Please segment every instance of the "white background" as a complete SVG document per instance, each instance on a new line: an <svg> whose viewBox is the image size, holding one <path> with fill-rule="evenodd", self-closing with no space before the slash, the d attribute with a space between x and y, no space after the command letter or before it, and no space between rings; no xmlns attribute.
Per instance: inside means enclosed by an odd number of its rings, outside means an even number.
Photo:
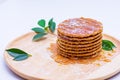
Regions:
<svg viewBox="0 0 120 80"><path fill-rule="evenodd" d="M23 79L19 77L12 72L7 66L4 60L3 54L6 46L8 46L6 45L17 37L31 31L31 28L37 26L37 21L42 18L49 20L49 19L53 17L56 22L58 23L64 20L65 19L84 16L82 17L89 17L98 20L102 22L104 27L104 33L106 33L110 35L116 37L114 38L120 39L120 0L0 0L0 80L19 80ZM109 79L113 80L120 80L120 74L118 74L111 78Z"/></svg>

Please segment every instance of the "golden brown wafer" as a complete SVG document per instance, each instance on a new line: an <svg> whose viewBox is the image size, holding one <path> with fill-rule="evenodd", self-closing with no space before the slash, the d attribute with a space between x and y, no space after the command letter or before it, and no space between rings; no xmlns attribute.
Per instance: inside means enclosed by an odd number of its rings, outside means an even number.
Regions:
<svg viewBox="0 0 120 80"><path fill-rule="evenodd" d="M85 18L81 17L83 18L79 18L69 19L64 21L58 25L57 31L60 33L66 35L64 36L69 36L72 37L70 36L75 37L86 37L94 35L98 33L102 32L102 30L103 28L101 23L95 20L89 18Z"/></svg>
<svg viewBox="0 0 120 80"><path fill-rule="evenodd" d="M82 54L93 52L99 49L101 49L101 45L97 47L92 49L86 50L81 50L77 51L73 50L75 51L71 50L67 50L62 48L58 46L56 46L60 49L59 50L67 53L71 53L76 54L74 53L79 54L81 53Z"/></svg>
<svg viewBox="0 0 120 80"><path fill-rule="evenodd" d="M79 47L75 48L77 47L72 47L64 46L58 43L57 42L58 47L60 47L66 50L73 51L88 50L101 46L102 42L99 43L94 45L93 45L89 47L81 47L77 48Z"/></svg>
<svg viewBox="0 0 120 80"><path fill-rule="evenodd" d="M60 54L61 56L72 59L82 59L93 58L99 55L101 51L97 52L95 54L88 56L69 56L71 55Z"/></svg>
<svg viewBox="0 0 120 80"><path fill-rule="evenodd" d="M59 33L58 34L58 38L62 38L63 40L72 41L79 41L77 42L82 41L87 41L95 39L103 35L100 33L97 34L92 36L80 38L81 37L73 37L65 36Z"/></svg>
<svg viewBox="0 0 120 80"><path fill-rule="evenodd" d="M72 19L66 20L59 24L57 30L58 34L57 45L57 49L59 50L57 50L59 54L65 57L72 58L86 58L93 57L97 55L99 55L99 53L102 49L102 29L103 31L102 25L101 23L95 20L88 18L76 18Z"/></svg>
<svg viewBox="0 0 120 80"><path fill-rule="evenodd" d="M98 48L98 49L92 52L88 52L86 53L87 52L83 53L75 53L65 52L59 49L58 50L59 54L71 55L72 57L72 55L75 56L86 56L91 55L99 51L101 51L102 48Z"/></svg>
<svg viewBox="0 0 120 80"><path fill-rule="evenodd" d="M58 39L57 43L61 44L61 45L73 48L77 48L86 47L92 46L102 42L102 38L99 39L95 41L90 43L88 43L90 42L86 43L82 44L84 43L75 44L65 41L65 42L61 40ZM74 43L75 43L75 42L74 41Z"/></svg>

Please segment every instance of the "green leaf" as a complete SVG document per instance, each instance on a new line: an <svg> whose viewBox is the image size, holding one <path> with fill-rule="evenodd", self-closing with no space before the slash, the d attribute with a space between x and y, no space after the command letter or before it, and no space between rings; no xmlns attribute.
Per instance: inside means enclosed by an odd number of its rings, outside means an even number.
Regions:
<svg viewBox="0 0 120 80"><path fill-rule="evenodd" d="M46 31L44 29L37 27L31 29L33 30L33 31L37 33L44 33Z"/></svg>
<svg viewBox="0 0 120 80"><path fill-rule="evenodd" d="M51 28L49 28L52 33L55 31L56 24L57 23L53 22L50 27Z"/></svg>
<svg viewBox="0 0 120 80"><path fill-rule="evenodd" d="M48 23L49 30L53 33L55 30L56 24L53 20L53 18L51 18Z"/></svg>
<svg viewBox="0 0 120 80"><path fill-rule="evenodd" d="M14 57L15 58L13 59L18 61L27 59L27 58L31 55L27 53L22 50L15 48L10 48L12 49L8 49L6 50L10 56Z"/></svg>
<svg viewBox="0 0 120 80"><path fill-rule="evenodd" d="M112 49L116 47L111 41L107 40L102 40L102 49L109 51L114 50Z"/></svg>
<svg viewBox="0 0 120 80"><path fill-rule="evenodd" d="M53 18L51 18L48 23L49 27L53 21Z"/></svg>
<svg viewBox="0 0 120 80"><path fill-rule="evenodd" d="M40 33L36 34L33 38L33 41L36 41L43 37L43 36L47 34L48 33Z"/></svg>
<svg viewBox="0 0 120 80"><path fill-rule="evenodd" d="M19 49L15 48L13 48L5 50L13 57L15 57L19 55L20 54L27 54L27 53Z"/></svg>
<svg viewBox="0 0 120 80"><path fill-rule="evenodd" d="M52 20L54 19L52 18L48 21L48 25L46 27L45 24L46 26L46 21L43 19L42 19L38 21L38 25L42 27L38 27L32 28L33 31L37 33L33 38L33 41L37 41L38 40L48 33L51 32L49 33L54 33L56 27L56 23Z"/></svg>
<svg viewBox="0 0 120 80"><path fill-rule="evenodd" d="M43 19L42 19L38 21L38 25L42 27L46 27L45 26L46 21Z"/></svg>
<svg viewBox="0 0 120 80"><path fill-rule="evenodd" d="M30 57L26 54L22 54L18 56L13 59L17 61L28 59L26 58Z"/></svg>

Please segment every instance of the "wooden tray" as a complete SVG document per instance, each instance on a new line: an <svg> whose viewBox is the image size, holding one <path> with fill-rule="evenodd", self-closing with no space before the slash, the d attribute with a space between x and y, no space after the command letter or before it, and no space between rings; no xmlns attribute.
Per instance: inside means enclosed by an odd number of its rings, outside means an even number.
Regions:
<svg viewBox="0 0 120 80"><path fill-rule="evenodd" d="M30 32L16 39L10 43L7 47L7 49L10 48L18 48L23 50L30 54L32 54L32 57L29 57L28 59L21 61L14 61L12 57L8 55L6 51L5 50L4 57L6 62L9 68L18 75L26 79L35 80L45 79L46 80L78 80L83 79L81 80L88 79L90 80L93 79L99 80L108 78L112 76L120 71L120 46L120 42L114 38L108 35L103 35L103 38L106 39L111 40L117 46L116 51L117 52L113 53L118 55L113 58L112 58L111 62L106 62L106 63L95 70L90 72L89 74L82 73L81 69L81 65L83 67L87 65L88 64L68 64L66 65L58 63L52 58L51 57L52 54L48 48L48 46L49 48L51 43L55 43L56 41L56 36L51 34L44 36L47 38L37 42L33 42L32 40L32 37L36 34L31 32ZM84 76L80 76L81 74L86 75ZM90 67L91 69L93 68L91 67ZM87 70L86 68L85 70Z"/></svg>

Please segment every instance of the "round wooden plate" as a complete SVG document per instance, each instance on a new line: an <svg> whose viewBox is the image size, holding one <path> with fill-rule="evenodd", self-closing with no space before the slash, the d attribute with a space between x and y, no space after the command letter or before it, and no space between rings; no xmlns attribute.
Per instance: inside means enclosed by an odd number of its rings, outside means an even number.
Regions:
<svg viewBox="0 0 120 80"><path fill-rule="evenodd" d="M32 55L33 56L28 58L28 59L21 61L14 61L12 57L5 51L4 56L6 62L9 68L14 72L20 76L26 79L35 80L45 79L46 80L78 80L83 79L81 80L87 79L92 80L90 79L102 80L100 79L105 79L112 76L118 72L120 71L120 46L120 42L114 38L108 35L103 35L103 38L111 41L115 44L117 48L116 47L116 51L117 52L113 53L118 55L113 58L112 58L111 62L107 62L103 65L99 66L100 67L92 71L89 71L94 67L88 67L87 64L68 64L66 65L58 63L52 58L51 57L52 54L48 48L49 48L51 43L55 43L56 41L56 36L50 34L45 36L45 38L37 42L33 42L32 39L32 37L36 34L32 32L30 32L16 39L9 44L6 49L13 48L18 48L23 50L28 53ZM85 74L85 73L90 72L89 74ZM85 72L81 72L84 70ZM90 65L93 63L89 64Z"/></svg>

